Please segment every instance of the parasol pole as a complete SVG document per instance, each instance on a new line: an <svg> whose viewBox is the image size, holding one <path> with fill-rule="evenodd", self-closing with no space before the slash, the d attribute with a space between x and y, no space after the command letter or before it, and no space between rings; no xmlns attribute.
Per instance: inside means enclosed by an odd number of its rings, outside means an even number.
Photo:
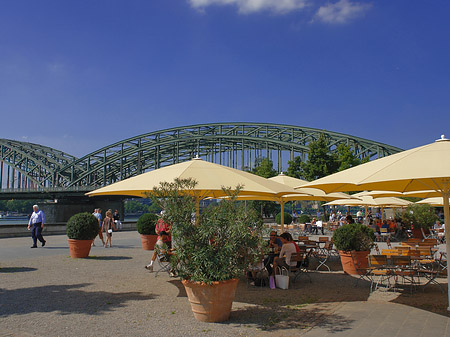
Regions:
<svg viewBox="0 0 450 337"><path fill-rule="evenodd" d="M281 232L284 233L284 201L282 200L278 201L280 202L281 210Z"/></svg>
<svg viewBox="0 0 450 337"><path fill-rule="evenodd" d="M443 184L442 196L443 198L444 213L445 237L446 242L447 262L448 260L450 249L450 236L449 232L450 228L450 220L449 203L449 199L450 193L448 185L448 181L444 181ZM448 271L447 274L447 278L449 291L448 292L448 300L449 305L447 309L449 312L450 310L450 274Z"/></svg>

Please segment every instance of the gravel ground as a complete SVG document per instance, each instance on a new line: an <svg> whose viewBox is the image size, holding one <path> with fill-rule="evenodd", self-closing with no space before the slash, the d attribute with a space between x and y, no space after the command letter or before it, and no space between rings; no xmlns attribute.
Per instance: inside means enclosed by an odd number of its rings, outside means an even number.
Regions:
<svg viewBox="0 0 450 337"><path fill-rule="evenodd" d="M170 278L165 272L156 276L143 268L150 259L151 253L140 248L139 238L136 232L114 233L112 248L92 247L90 259L70 259L65 235L47 237L48 244L43 248L29 249L31 238L0 239L0 336L286 336L301 335L318 326L332 332L345 329L350 322L337 313L343 303L381 301L400 303L446 315L447 297L435 286L430 286L425 293L406 294L376 292L369 296L368 283L362 282L355 288L353 278L343 274L337 261L331 264L333 272L311 272L312 284L304 276L287 290L254 287L243 280L239 283L230 320L223 323L201 323L194 319L183 287L178 278Z"/></svg>

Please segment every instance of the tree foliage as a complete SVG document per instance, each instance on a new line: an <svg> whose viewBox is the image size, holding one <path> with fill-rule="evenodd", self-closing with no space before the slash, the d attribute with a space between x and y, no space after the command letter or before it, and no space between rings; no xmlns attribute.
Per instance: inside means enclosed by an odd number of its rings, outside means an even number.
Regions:
<svg viewBox="0 0 450 337"><path fill-rule="evenodd" d="M432 227L438 218L434 211L434 207L428 204L410 204L407 208L405 212L402 213L402 222L407 226L411 226L411 225L415 228L428 228Z"/></svg>
<svg viewBox="0 0 450 337"><path fill-rule="evenodd" d="M308 157L308 161L300 163L302 175L306 180L311 181L331 174L337 172L339 167L339 163L336 154L329 153L329 142L325 135L321 134L317 140L309 143Z"/></svg>
<svg viewBox="0 0 450 337"><path fill-rule="evenodd" d="M255 166L252 171L252 173L265 178L275 177L278 173L273 167L273 161L267 158L263 158L261 159L257 159L255 162Z"/></svg>
<svg viewBox="0 0 450 337"><path fill-rule="evenodd" d="M293 177L298 179L302 179L303 178L302 174L301 165L302 161L300 156L297 156L293 158L293 160L288 161L288 165L287 174L288 176Z"/></svg>
<svg viewBox="0 0 450 337"><path fill-rule="evenodd" d="M346 143L342 143L338 146L337 151L337 159L339 163L339 166L338 171L342 171L349 168L359 165L363 163L368 162L369 158L367 157L362 160L356 157L355 152L354 152L349 145L345 144Z"/></svg>
<svg viewBox="0 0 450 337"><path fill-rule="evenodd" d="M140 213L147 212L148 208L148 206L141 203L141 202L134 200L126 200L124 206L125 213Z"/></svg>

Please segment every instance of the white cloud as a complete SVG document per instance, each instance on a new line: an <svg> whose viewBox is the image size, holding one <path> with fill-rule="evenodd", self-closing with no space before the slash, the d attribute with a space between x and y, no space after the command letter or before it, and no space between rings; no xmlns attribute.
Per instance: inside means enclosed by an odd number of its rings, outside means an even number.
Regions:
<svg viewBox="0 0 450 337"><path fill-rule="evenodd" d="M351 2L350 0L340 0L336 3L329 3L325 6L321 6L317 12L314 18L318 20L326 23L337 24L342 24L346 23L351 20L363 16L372 6L372 4L368 3Z"/></svg>
<svg viewBox="0 0 450 337"><path fill-rule="evenodd" d="M267 10L282 14L292 11L302 9L307 6L308 0L189 0L191 6L195 8L200 10L204 10L207 6L216 5L232 5L237 6L240 13L247 14L254 13Z"/></svg>

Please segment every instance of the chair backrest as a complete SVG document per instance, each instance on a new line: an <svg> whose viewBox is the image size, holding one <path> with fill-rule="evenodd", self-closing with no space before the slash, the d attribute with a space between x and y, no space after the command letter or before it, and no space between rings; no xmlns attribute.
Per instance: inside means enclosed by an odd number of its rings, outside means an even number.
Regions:
<svg viewBox="0 0 450 337"><path fill-rule="evenodd" d="M392 264L396 266L406 266L411 265L411 256L392 256Z"/></svg>
<svg viewBox="0 0 450 337"><path fill-rule="evenodd" d="M407 246L414 247L419 243L415 241L411 242L407 241L409 242L402 242L401 245L403 246Z"/></svg>
<svg viewBox="0 0 450 337"><path fill-rule="evenodd" d="M388 233L388 229L386 228L380 228L380 233L381 233L384 234L382 233L387 234Z"/></svg>
<svg viewBox="0 0 450 337"><path fill-rule="evenodd" d="M419 238L408 238L407 242L413 242L417 243L423 241Z"/></svg>
<svg viewBox="0 0 450 337"><path fill-rule="evenodd" d="M398 246L394 248L398 251L399 255L408 255L408 254L411 249L411 247L409 246Z"/></svg>
<svg viewBox="0 0 450 337"><path fill-rule="evenodd" d="M420 251L420 255L423 256L432 256L431 248L429 247L420 246L416 249L419 251Z"/></svg>
<svg viewBox="0 0 450 337"><path fill-rule="evenodd" d="M399 253L397 249L382 249L381 253L383 256L387 256L398 255Z"/></svg>
<svg viewBox="0 0 450 337"><path fill-rule="evenodd" d="M308 241L309 239L309 237L307 236L298 236L298 241Z"/></svg>
<svg viewBox="0 0 450 337"><path fill-rule="evenodd" d="M319 242L325 242L329 241L329 237L319 237Z"/></svg>
<svg viewBox="0 0 450 337"><path fill-rule="evenodd" d="M417 258L421 256L419 255L421 255L419 250L415 249L411 249L411 251L410 249L408 253L409 255L409 256Z"/></svg>
<svg viewBox="0 0 450 337"><path fill-rule="evenodd" d="M387 256L385 255L369 255L369 265L372 266L380 266L387 265L388 263Z"/></svg>
<svg viewBox="0 0 450 337"><path fill-rule="evenodd" d="M435 243L429 242L419 242L418 245L420 247L434 247L435 245Z"/></svg>
<svg viewBox="0 0 450 337"><path fill-rule="evenodd" d="M433 245L437 245L438 241L437 239L429 238L428 239L424 239L423 243L430 243L430 244L432 243Z"/></svg>

